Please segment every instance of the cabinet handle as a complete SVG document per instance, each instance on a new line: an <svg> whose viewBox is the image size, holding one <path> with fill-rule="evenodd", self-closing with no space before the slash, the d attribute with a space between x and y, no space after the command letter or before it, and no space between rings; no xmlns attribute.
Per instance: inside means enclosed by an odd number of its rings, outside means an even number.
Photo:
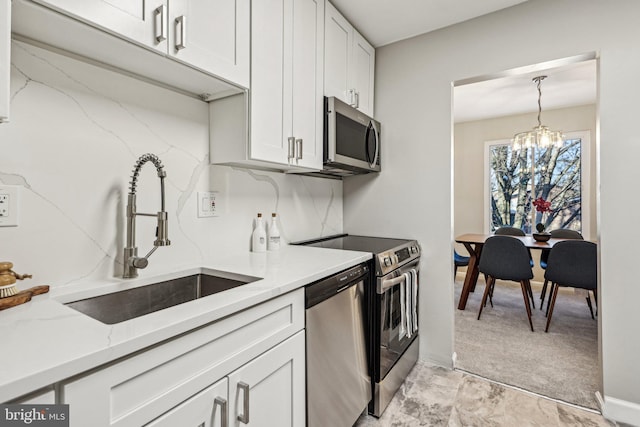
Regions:
<svg viewBox="0 0 640 427"><path fill-rule="evenodd" d="M303 139L297 139L295 140L296 150L296 160L301 160L303 157Z"/></svg>
<svg viewBox="0 0 640 427"><path fill-rule="evenodd" d="M215 408L216 406L220 406L220 414L221 424L220 422L221 427L228 427L228 403L226 399L220 397L216 397L214 401L214 411L215 413Z"/></svg>
<svg viewBox="0 0 640 427"><path fill-rule="evenodd" d="M288 158L289 160L294 158L295 156L295 137L289 137L288 140Z"/></svg>
<svg viewBox="0 0 640 427"><path fill-rule="evenodd" d="M238 389L242 391L244 395L243 410L243 414L237 416L237 420L243 423L248 424L250 420L249 413L249 399L250 387L247 383L239 382L238 385Z"/></svg>
<svg viewBox="0 0 640 427"><path fill-rule="evenodd" d="M179 40L176 40L175 46L176 50L180 50L186 48L186 15L181 15L175 19L176 27L176 33L179 34ZM177 28L180 25L180 30L178 33Z"/></svg>
<svg viewBox="0 0 640 427"><path fill-rule="evenodd" d="M162 5L154 10L155 38L157 42L161 42L166 40L166 28L167 24L165 19L166 5Z"/></svg>
<svg viewBox="0 0 640 427"><path fill-rule="evenodd" d="M355 89L349 89L348 92L348 102L350 106L355 107Z"/></svg>

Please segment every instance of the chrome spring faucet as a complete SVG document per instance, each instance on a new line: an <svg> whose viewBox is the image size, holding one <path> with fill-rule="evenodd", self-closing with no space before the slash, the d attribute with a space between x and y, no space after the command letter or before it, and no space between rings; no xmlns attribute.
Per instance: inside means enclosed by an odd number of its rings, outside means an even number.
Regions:
<svg viewBox="0 0 640 427"><path fill-rule="evenodd" d="M167 213L165 210L165 197L164 180L166 173L160 160L155 154L148 153L143 155L139 158L134 166L130 183L127 208L126 213L127 217L126 242L126 246L124 249L124 271L123 278L134 278L138 276L138 270L147 267L148 263L148 259L159 246L167 246L171 243L168 238ZM156 168L158 177L160 178L161 196L161 210L157 214L141 213L136 211L136 190L139 173L143 165L149 161L153 163ZM154 242L154 246L146 256L142 257L138 257L135 239L135 222L136 216L149 216L157 218L156 239Z"/></svg>

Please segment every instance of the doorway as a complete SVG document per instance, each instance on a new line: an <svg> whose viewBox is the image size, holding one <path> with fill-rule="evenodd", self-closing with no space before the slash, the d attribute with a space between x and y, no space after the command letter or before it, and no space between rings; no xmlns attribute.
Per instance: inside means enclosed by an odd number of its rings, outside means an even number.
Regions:
<svg viewBox="0 0 640 427"><path fill-rule="evenodd" d="M597 241L596 190L597 61L593 55L565 59L504 72L498 75L473 78L454 83L454 236L469 233L487 234L496 228L496 221L514 221L518 216L522 228L529 232L536 217L530 205L538 188L535 173L528 174L531 181L522 185L519 205L514 194L507 197L507 214L496 220L496 202L491 193L491 147L502 143L506 148L514 134L533 129L537 122L539 93L533 80L536 76L546 75L542 89L540 118L543 125L575 138L576 133L580 135L582 152L585 157L579 184L583 193L578 208L581 220L571 226L579 229L587 240ZM512 282L497 282L493 306L484 309L481 320L476 320L484 283L481 274L476 292L471 294L465 311L455 309L454 344L456 368L549 397L593 409L598 409L595 393L601 389L601 367L598 356L601 339L598 335L598 318L592 319L582 291L567 290L557 298L562 302L563 317L560 321L555 311L549 334L544 332L545 311L540 309L540 297L544 274L539 262L539 251L533 251L535 277L532 282L535 303L534 318L535 334L529 331L519 285ZM464 278L465 269L459 267L454 286L456 307ZM467 255L463 245L455 245L456 253ZM530 158L537 161L534 153Z"/></svg>

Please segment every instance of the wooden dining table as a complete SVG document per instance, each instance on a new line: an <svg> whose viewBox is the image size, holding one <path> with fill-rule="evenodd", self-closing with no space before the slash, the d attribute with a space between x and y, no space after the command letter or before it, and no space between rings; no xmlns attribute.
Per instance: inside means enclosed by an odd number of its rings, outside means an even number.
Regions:
<svg viewBox="0 0 640 427"><path fill-rule="evenodd" d="M474 291L477 281L479 273L479 261L485 241L495 234L475 234L474 233L461 235L455 238L455 242L463 244L469 253L470 257L458 306L458 310L465 310L469 293ZM551 249L557 243L568 239L558 238L551 238L546 242L538 242L530 235L524 236L507 236L521 240L527 248L534 249Z"/></svg>

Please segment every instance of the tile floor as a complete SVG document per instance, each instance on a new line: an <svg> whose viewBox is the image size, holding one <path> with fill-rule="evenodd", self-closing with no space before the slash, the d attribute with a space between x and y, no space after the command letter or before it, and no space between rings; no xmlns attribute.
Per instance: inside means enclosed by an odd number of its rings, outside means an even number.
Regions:
<svg viewBox="0 0 640 427"><path fill-rule="evenodd" d="M429 426L472 426L477 427L494 426L517 427L532 426L548 427L557 426L596 427L604 426L609 427L617 425L606 420L599 414L543 398L492 382L463 372L450 370L422 362L418 362L387 408L380 419L363 415L357 422L354 427L371 427L375 426L396 427Z"/></svg>

